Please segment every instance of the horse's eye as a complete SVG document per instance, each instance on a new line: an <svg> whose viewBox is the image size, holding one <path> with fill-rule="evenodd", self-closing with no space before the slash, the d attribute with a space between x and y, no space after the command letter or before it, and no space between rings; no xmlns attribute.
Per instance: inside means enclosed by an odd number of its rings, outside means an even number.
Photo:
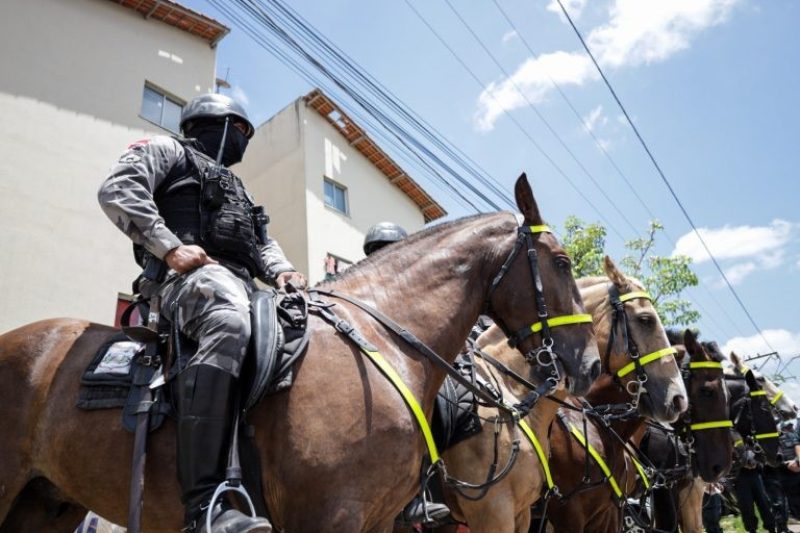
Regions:
<svg viewBox="0 0 800 533"><path fill-rule="evenodd" d="M639 323L645 326L649 326L653 324L655 321L653 316L649 314L641 314L637 316L637 321L638 319Z"/></svg>
<svg viewBox="0 0 800 533"><path fill-rule="evenodd" d="M569 271L571 268L571 262L569 258L565 256L559 256L555 258L556 266L563 271Z"/></svg>

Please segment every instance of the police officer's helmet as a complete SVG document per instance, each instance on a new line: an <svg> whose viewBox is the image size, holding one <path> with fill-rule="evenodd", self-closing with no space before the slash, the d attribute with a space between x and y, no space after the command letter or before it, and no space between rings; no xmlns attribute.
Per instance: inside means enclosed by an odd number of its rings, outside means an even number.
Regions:
<svg viewBox="0 0 800 533"><path fill-rule="evenodd" d="M368 231L365 238L363 248L366 256L389 244L402 240L408 236L406 231L398 225L390 222L381 222L371 227Z"/></svg>
<svg viewBox="0 0 800 533"><path fill-rule="evenodd" d="M228 96L214 93L199 96L194 98L184 106L181 116L180 125L181 130L185 133L187 129L187 126L191 127L191 122L201 119L221 119L227 117L235 117L238 122L242 122L247 126L247 130L245 134L248 139L254 134L254 128L248 117L243 107L237 102Z"/></svg>

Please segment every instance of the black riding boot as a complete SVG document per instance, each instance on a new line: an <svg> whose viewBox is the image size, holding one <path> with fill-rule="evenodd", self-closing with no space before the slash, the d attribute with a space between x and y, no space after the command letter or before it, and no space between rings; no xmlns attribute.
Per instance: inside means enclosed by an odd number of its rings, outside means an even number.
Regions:
<svg viewBox="0 0 800 533"><path fill-rule="evenodd" d="M251 518L223 503L215 506L211 532L206 530L206 510L215 489L224 479L235 407L236 377L213 366L200 364L190 366L178 374L174 399L177 415L178 480L181 486L181 498L186 510L185 521L188 531L204 533L267 533L273 530L265 518Z"/></svg>

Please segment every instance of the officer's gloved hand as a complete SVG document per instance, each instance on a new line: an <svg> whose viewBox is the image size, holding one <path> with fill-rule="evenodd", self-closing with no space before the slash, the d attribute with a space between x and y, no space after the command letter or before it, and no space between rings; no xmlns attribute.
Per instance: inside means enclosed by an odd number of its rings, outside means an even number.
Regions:
<svg viewBox="0 0 800 533"><path fill-rule="evenodd" d="M280 273L276 278L276 284L279 289L290 283L296 288L300 290L305 289L307 285L307 279L301 274L294 271Z"/></svg>
<svg viewBox="0 0 800 533"><path fill-rule="evenodd" d="M196 245L181 245L169 251L164 257L164 260L170 268L180 274L184 273L207 264L218 264L218 262L206 254L205 250L201 247Z"/></svg>

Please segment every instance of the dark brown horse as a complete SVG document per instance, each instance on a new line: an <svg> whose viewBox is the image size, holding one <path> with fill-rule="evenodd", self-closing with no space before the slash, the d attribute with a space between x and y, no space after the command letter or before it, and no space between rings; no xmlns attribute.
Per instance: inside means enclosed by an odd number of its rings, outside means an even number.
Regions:
<svg viewBox="0 0 800 533"><path fill-rule="evenodd" d="M311 343L303 359L296 365L293 389L264 399L249 415L261 448L266 498L276 526L285 531L390 531L393 519L417 490L419 467L426 449L418 427L397 391L359 350L318 317L310 317ZM35 515L37 531L68 531L76 524L58 522L58 510L71 521L73 514L89 508L116 523L125 523L132 438L121 426L118 410L84 412L75 408L80 376L95 351L115 330L75 319L54 319L26 326L0 336L0 515L0 530L13 531L21 515ZM349 270L340 280L326 285L378 307L451 362L460 351L473 324L483 309L512 332L539 322L532 277L525 247L510 263L506 274L494 292L489 287L517 243L520 223L511 213L496 213L464 219L432 228L378 253ZM445 375L413 349L388 332L358 308L336 300L336 312L357 327L392 364L429 415ZM182 526L176 474L174 425L169 421L150 438L143 523L147 531L175 531ZM552 234L533 235L545 297L551 316L574 312L573 280ZM552 332L560 362L573 375L572 390L578 394L588 389L592 365L600 366L596 358L582 356L593 337L590 325L583 325L583 335ZM524 217L523 227L544 223L524 175L515 186L517 204ZM536 333L519 346L523 352L533 349L541 340Z"/></svg>
<svg viewBox="0 0 800 533"><path fill-rule="evenodd" d="M603 472L567 427L558 420L552 425L551 442L552 457L551 466L555 481L564 497L553 498L548 502L547 519L557 531L590 531L603 532L618 531L621 523L619 500L634 492L638 486L637 470L629 454L612 433L588 417L585 426L582 414L561 408L564 418L583 434L606 464L618 485L620 498L605 479ZM633 296L645 290L638 280L626 277L606 258L606 271L612 284L605 278L587 278L578 281L586 308L594 315L598 345L602 356L603 372L586 397L592 405L623 404L631 401L634 388L628 386L636 372L618 374L631 363L629 348L624 341L624 324L620 321L615 323L607 318L612 311L612 292L618 292L627 321L627 330L644 362L647 354L664 353L670 346L665 331L649 298ZM656 358L642 367L646 375L645 390L638 405L639 416L633 420L613 423L613 430L624 442L640 432L646 418L672 423L687 407L686 391L676 359L671 354ZM618 328L613 337L611 328ZM630 295L630 299L623 299L623 295Z"/></svg>
<svg viewBox="0 0 800 533"><path fill-rule="evenodd" d="M673 425L675 435L669 435L666 429L654 427L649 429L640 447L655 466L666 471L666 480L670 486L654 489L653 512L656 527L663 531L677 531L678 525L685 533L698 533L703 531L701 511L704 483L716 481L730 470L732 459L732 441L730 437L730 394L727 388L723 366L724 358L715 342L698 342L697 337L690 329L681 334L674 331L669 331L669 340L680 350L684 350L690 355L682 360L682 370L689 397L689 408Z"/></svg>

